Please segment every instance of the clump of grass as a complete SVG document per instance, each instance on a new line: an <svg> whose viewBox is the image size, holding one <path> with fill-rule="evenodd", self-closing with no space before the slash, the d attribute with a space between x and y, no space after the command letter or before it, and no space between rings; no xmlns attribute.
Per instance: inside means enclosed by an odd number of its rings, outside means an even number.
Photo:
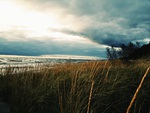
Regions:
<svg viewBox="0 0 150 113"><path fill-rule="evenodd" d="M40 65L35 68L26 68L19 69L19 73L10 67L6 71L6 72L0 75L0 99L9 102L11 106L12 113L114 113L121 113L125 112L140 82L145 71L150 63L145 61L136 61L139 63L133 62L130 64L125 64L118 60L119 61L101 61L73 64L75 63L62 64L56 65L52 68ZM150 86L149 82L150 78L148 73L146 78L133 106L130 111L134 113L148 113L149 109L150 97Z"/></svg>
<svg viewBox="0 0 150 113"><path fill-rule="evenodd" d="M139 92L139 91L141 88L145 78L147 75L149 71L150 67L150 66L148 67L146 72L142 78L142 79L133 97L127 109L126 113L129 113L132 106Z"/></svg>

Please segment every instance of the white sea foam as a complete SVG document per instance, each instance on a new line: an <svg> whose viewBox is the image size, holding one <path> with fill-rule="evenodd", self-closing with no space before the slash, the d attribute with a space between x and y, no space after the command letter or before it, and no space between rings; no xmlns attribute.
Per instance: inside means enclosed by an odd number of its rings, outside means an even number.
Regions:
<svg viewBox="0 0 150 113"><path fill-rule="evenodd" d="M94 60L98 60L101 58L95 57L85 56L81 56L65 55L51 55L35 56L25 56L9 55L0 55L0 68L10 66L14 66L12 67L19 66L19 67L22 66L20 67L27 66L34 66L38 64L48 64L52 65L62 63L73 62L75 63L89 61Z"/></svg>

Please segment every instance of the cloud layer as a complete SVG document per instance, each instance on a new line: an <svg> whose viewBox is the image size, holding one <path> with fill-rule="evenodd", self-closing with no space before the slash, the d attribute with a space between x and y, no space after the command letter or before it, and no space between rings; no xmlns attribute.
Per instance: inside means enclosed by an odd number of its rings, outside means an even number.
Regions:
<svg viewBox="0 0 150 113"><path fill-rule="evenodd" d="M122 43L127 43L131 41L146 39L150 38L150 12L149 14L150 8L150 1L148 0L125 0L127 1L117 0L114 1L110 0L93 0L95 1L87 0L54 0L56 1L50 0L32 0L34 1L28 3L29 8L33 8L36 10L40 10L42 9L48 12L54 8L55 9L59 9L55 11L62 11L63 16L67 17L70 21L68 24L73 24L70 22L75 22L74 20L76 20L76 25L80 24L79 27L83 25L83 29L80 29L80 33L78 30L78 33L92 40L101 44L112 45L112 44L116 45ZM74 29L70 29L70 32L73 32ZM63 20L61 21L65 21L65 19ZM33 6L34 3L34 8Z"/></svg>
<svg viewBox="0 0 150 113"><path fill-rule="evenodd" d="M26 10L34 13L30 13L31 16L32 17L24 20L28 24L34 24L31 26L27 26L24 24L20 24L16 27L12 26L8 29L4 29L5 26L0 28L0 38L6 39L4 43L8 43L12 46L16 41L20 41L15 45L19 45L16 47L20 47L19 43L24 46L22 47L25 49L31 48L30 50L33 52L31 44L34 48L38 48L36 55L40 54L75 54L82 55L99 56L100 53L103 58L105 56L105 47L113 45L118 46L123 43L128 43L131 41L136 42L134 41L139 41L142 43L148 43L150 40L150 0L124 0L126 1L120 0L114 0L116 1L108 0L31 0L11 0L15 3ZM28 18L28 13L25 13L24 18ZM38 12L37 15L31 15L36 12ZM42 49L46 47L48 49ZM36 46L40 45L40 47ZM47 16L40 16L45 15Z"/></svg>
<svg viewBox="0 0 150 113"><path fill-rule="evenodd" d="M0 50L0 54L23 55L29 55L33 56L40 55L69 55L86 56L91 56L95 57L96 56L101 58L105 58L106 56L107 55L103 54L105 49L105 45L104 47L98 46L100 45L95 46L95 44L91 43L80 42L76 42L72 43L71 41L65 42L60 42L56 40L47 40L47 42L41 41L29 40L31 41L9 41L3 38L0 38L0 43L1 47Z"/></svg>

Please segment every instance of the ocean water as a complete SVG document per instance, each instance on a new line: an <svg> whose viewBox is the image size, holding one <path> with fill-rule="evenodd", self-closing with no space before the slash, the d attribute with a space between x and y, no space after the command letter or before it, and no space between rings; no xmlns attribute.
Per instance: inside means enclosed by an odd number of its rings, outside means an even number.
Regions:
<svg viewBox="0 0 150 113"><path fill-rule="evenodd" d="M52 65L57 64L64 63L73 62L71 63L85 62L93 60L97 60L100 58L94 57L78 56L73 56L61 55L63 56L58 55L54 55L48 56L49 55L41 56L25 56L9 55L0 55L0 68L9 67L7 66L16 67L23 67L28 66L30 67L35 66L41 64L46 64L54 66Z"/></svg>
<svg viewBox="0 0 150 113"><path fill-rule="evenodd" d="M89 62L87 61L99 60L99 58L93 57L77 56L65 56L67 55L60 56L56 55L50 56L24 56L8 55L0 55L0 74L2 75L6 75L9 71L12 75L12 73L19 73L25 71L36 70L34 71L40 70L37 68L44 68L44 66L48 67L49 68L53 68L53 67L55 64L70 63ZM40 66L41 65L43 66Z"/></svg>

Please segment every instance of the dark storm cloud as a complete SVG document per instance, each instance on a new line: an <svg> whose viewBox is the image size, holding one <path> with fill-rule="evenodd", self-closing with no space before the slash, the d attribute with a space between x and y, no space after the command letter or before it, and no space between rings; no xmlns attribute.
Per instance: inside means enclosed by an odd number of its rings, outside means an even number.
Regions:
<svg viewBox="0 0 150 113"><path fill-rule="evenodd" d="M100 29L88 29L86 30L84 35L87 37L88 37L92 40L99 43L99 44L103 44L111 46L111 45L118 46L122 44L126 44L132 41L136 41L144 39L148 39L150 34L149 33L146 29L147 28L136 28L128 30L128 29L119 30L117 29L113 29L109 31L103 31L103 30L99 28Z"/></svg>
<svg viewBox="0 0 150 113"><path fill-rule="evenodd" d="M95 0L97 1L93 2L93 6L90 7L88 2L87 1L88 4L86 5L86 2L80 2L84 8L84 9L81 8L78 8L79 12L79 14L84 15L84 14L90 16L88 17L92 17L93 21L94 21L92 25L83 31L87 37L101 44L112 45L118 45L122 43L127 43L131 41L141 40L143 39L150 38L150 12L149 14L150 8L150 1L148 0L141 1L139 0L128 0L124 1L120 0L115 1L107 0L103 1L105 0L98 1L100 0ZM80 6L80 5L77 5L77 7ZM87 8L85 8L86 6L87 6ZM81 9L81 13L80 10L80 9ZM87 10L87 14L86 12Z"/></svg>
<svg viewBox="0 0 150 113"><path fill-rule="evenodd" d="M63 55L71 55L88 56L94 56L102 58L103 58L107 57L102 53L106 50L104 48L100 49L99 47L96 47L92 45L91 46L81 43L83 44L78 43L74 43L70 44L69 42L56 42L51 40L47 40L47 42L39 41L31 41L33 40L27 41L19 41L21 40L15 41L9 41L4 38L0 37L0 44L1 46L0 50L0 54L11 55L25 55L29 56L29 55L33 56L40 55L52 55L56 54Z"/></svg>
<svg viewBox="0 0 150 113"><path fill-rule="evenodd" d="M88 24L88 26L83 30L79 33L75 33L75 32L70 30L70 33L74 34L78 34L86 36L88 38L101 44L112 45L117 45L121 43L127 43L131 41L146 39L150 38L150 12L149 14L150 8L150 1L148 0L124 0L126 1L120 0L114 0L116 1L108 0L78 0L33 0L32 3L33 3L48 10L48 7L44 7L46 6L57 7L60 8L65 9L66 13L66 15L70 14L75 16L77 20L78 19L82 19L82 17L84 17L88 18L88 22L87 19L84 24ZM49 7L49 11L51 8Z"/></svg>
<svg viewBox="0 0 150 113"><path fill-rule="evenodd" d="M79 11L79 15L80 13L83 15L87 15L92 18L95 24L93 24L88 28L84 31L87 37L99 43L108 45L112 45L123 43L128 43L129 41L142 40L140 39L150 38L150 12L149 14L150 8L150 1L148 0L141 1L139 0L125 0L127 1L118 0L114 1L110 0L96 0L95 2L91 3L84 1L86 2L81 2L77 3L83 5L76 5L76 9L80 10ZM79 9L78 6L83 6ZM91 4L91 6L88 5ZM81 13L80 11L81 8Z"/></svg>

